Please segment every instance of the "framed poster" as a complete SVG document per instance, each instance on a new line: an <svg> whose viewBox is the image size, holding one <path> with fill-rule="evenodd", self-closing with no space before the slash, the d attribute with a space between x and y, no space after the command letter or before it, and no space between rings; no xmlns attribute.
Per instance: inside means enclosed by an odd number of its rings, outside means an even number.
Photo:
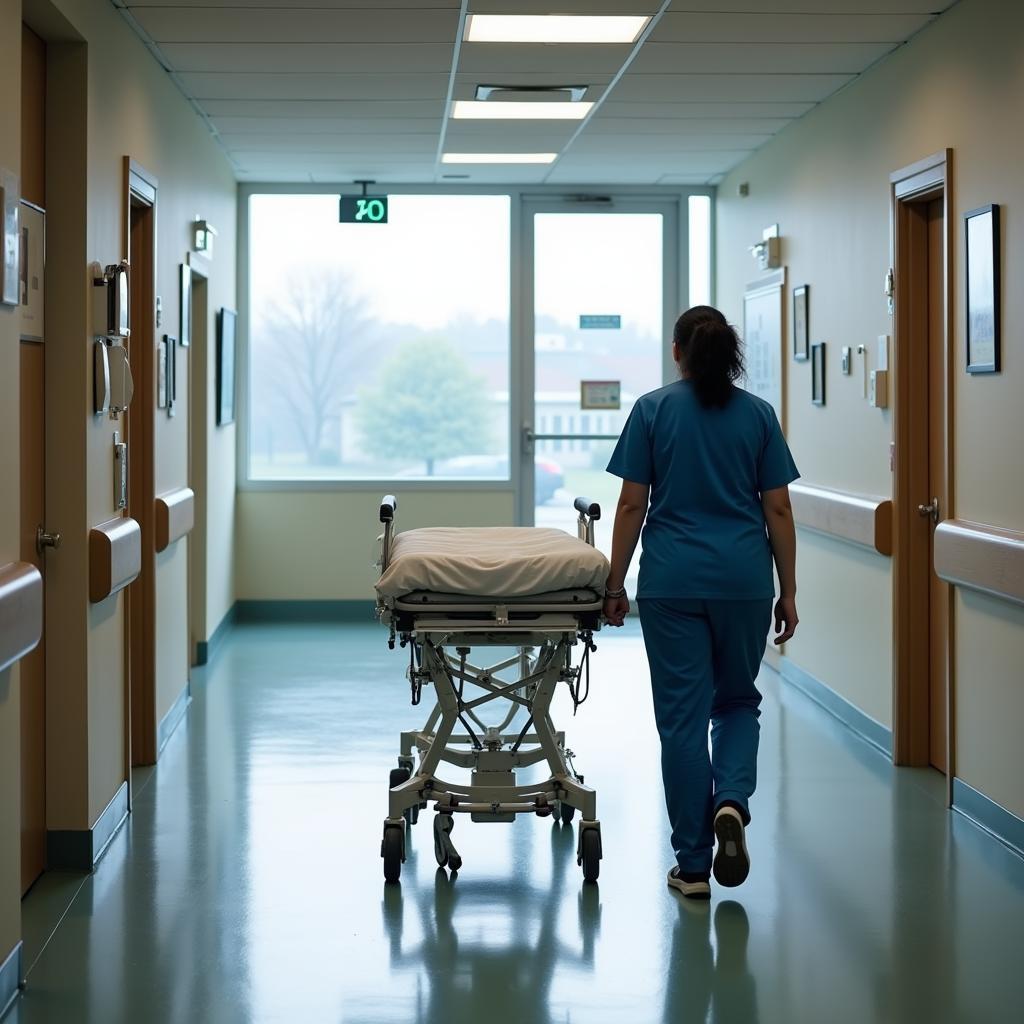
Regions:
<svg viewBox="0 0 1024 1024"><path fill-rule="evenodd" d="M20 258L21 240L19 230L20 205L19 198L19 176L8 170L0 168L0 303L15 306L19 304L20 277Z"/></svg>
<svg viewBox="0 0 1024 1024"><path fill-rule="evenodd" d="M235 361L237 312L222 307L217 315L216 370L216 422L218 426L233 423L235 416Z"/></svg>
<svg viewBox="0 0 1024 1024"><path fill-rule="evenodd" d="M785 428L783 404L783 316L785 271L780 269L760 280L748 285L744 299L744 325L743 334L747 372L743 385L746 389L771 404L781 425Z"/></svg>
<svg viewBox="0 0 1024 1024"><path fill-rule="evenodd" d="M585 410L621 410L621 382L617 380L582 380L580 384L581 394L580 409Z"/></svg>
<svg viewBox="0 0 1024 1024"><path fill-rule="evenodd" d="M793 289L793 356L795 360L804 361L809 358L809 328L808 309L809 285L804 285Z"/></svg>
<svg viewBox="0 0 1024 1024"><path fill-rule="evenodd" d="M966 325L966 371L971 374L1000 372L1000 251L999 206L992 204L970 211L965 215Z"/></svg>
<svg viewBox="0 0 1024 1024"><path fill-rule="evenodd" d="M21 340L44 341L44 272L45 250L45 214L42 209L22 199L21 208L19 274L19 297L21 308L21 323L20 332Z"/></svg>
<svg viewBox="0 0 1024 1024"><path fill-rule="evenodd" d="M811 346L812 392L812 403L821 406L825 406L825 343L821 342Z"/></svg>
<svg viewBox="0 0 1024 1024"><path fill-rule="evenodd" d="M183 262L180 266L179 313L180 322L179 327L179 336L180 344L184 347L190 346L192 304L191 299L191 267Z"/></svg>

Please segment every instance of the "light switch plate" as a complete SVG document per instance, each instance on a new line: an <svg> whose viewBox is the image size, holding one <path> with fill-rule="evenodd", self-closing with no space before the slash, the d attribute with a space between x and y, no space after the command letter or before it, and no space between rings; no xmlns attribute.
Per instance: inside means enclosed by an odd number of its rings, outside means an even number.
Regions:
<svg viewBox="0 0 1024 1024"><path fill-rule="evenodd" d="M850 375L852 371L852 351L850 346L843 346L841 352L841 363L842 373L845 375Z"/></svg>

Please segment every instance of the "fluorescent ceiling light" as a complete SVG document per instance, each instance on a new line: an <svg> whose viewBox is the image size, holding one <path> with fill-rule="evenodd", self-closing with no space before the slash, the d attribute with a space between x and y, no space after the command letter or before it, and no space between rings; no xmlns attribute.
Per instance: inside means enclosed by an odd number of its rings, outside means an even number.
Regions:
<svg viewBox="0 0 1024 1024"><path fill-rule="evenodd" d="M481 101L456 100L453 106L452 117L458 119L503 120L583 120L593 106L593 102L577 102Z"/></svg>
<svg viewBox="0 0 1024 1024"><path fill-rule="evenodd" d="M651 18L646 16L519 15L487 15L476 14L468 16L464 39L471 42L532 43L621 43L634 43Z"/></svg>
<svg viewBox="0 0 1024 1024"><path fill-rule="evenodd" d="M550 164L557 158L557 153L445 153L442 157L442 163L449 164Z"/></svg>

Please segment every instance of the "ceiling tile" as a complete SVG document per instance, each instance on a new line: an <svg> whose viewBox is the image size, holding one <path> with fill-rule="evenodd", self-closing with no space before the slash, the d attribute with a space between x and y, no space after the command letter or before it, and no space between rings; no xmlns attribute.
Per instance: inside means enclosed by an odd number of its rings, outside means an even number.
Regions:
<svg viewBox="0 0 1024 1024"><path fill-rule="evenodd" d="M693 133L673 135L662 134L648 135L626 134L622 135L585 133L574 142L570 152L574 154L617 153L628 151L635 154L674 153L708 151L754 150L769 140L771 134L707 134Z"/></svg>
<svg viewBox="0 0 1024 1024"><path fill-rule="evenodd" d="M549 84L586 84L589 75L609 80L616 74L631 52L632 46L614 45L574 45L570 46L463 43L459 59L459 73L466 75L477 75L483 83L499 81L509 73L533 73L546 75Z"/></svg>
<svg viewBox="0 0 1024 1024"><path fill-rule="evenodd" d="M617 86L613 95L618 101L661 102L681 102L713 99L717 101L766 101L819 102L853 79L854 75L794 75L790 74L768 75L717 75L713 74L639 75L627 74Z"/></svg>
<svg viewBox="0 0 1024 1024"><path fill-rule="evenodd" d="M433 104L434 110L431 116L406 119L391 117L340 118L336 117L304 117L216 116L216 126L222 136L246 137L252 135L296 136L311 137L341 133L372 137L433 132L435 138L440 127L439 109L437 104Z"/></svg>
<svg viewBox="0 0 1024 1024"><path fill-rule="evenodd" d="M417 10L428 9L459 9L461 0L216 0L216 6L228 8L270 8L300 10L305 9L319 9L364 11L376 8ZM129 9L161 7L193 9L210 6L210 0L127 0L126 5Z"/></svg>
<svg viewBox="0 0 1024 1024"><path fill-rule="evenodd" d="M301 9L297 6L287 7L280 3L274 8L227 7L219 0L218 6L191 9L186 12L171 6L145 7L134 10L134 16L149 35L160 44L172 42L217 42L236 43L259 42L285 43L304 42L378 43L446 43L453 46L458 26L458 10L330 10L319 4L317 9Z"/></svg>
<svg viewBox="0 0 1024 1024"><path fill-rule="evenodd" d="M370 99L348 101L325 99L204 99L203 108L214 119L224 116L281 118L289 120L305 118L370 118L376 119L440 118L444 107L444 95L434 99L394 101Z"/></svg>
<svg viewBox="0 0 1024 1024"><path fill-rule="evenodd" d="M857 74L892 50L897 43L828 44L778 43L768 46L758 43L662 43L648 42L629 68L629 75L653 73L722 74L838 74Z"/></svg>
<svg viewBox="0 0 1024 1024"><path fill-rule="evenodd" d="M623 135L661 134L666 135L684 135L692 133L707 135L746 133L770 137L792 122L792 118L758 118L698 117L690 118L604 117L596 116L586 125L585 134L589 136L606 134Z"/></svg>
<svg viewBox="0 0 1024 1024"><path fill-rule="evenodd" d="M448 43L360 44L326 43L166 43L160 48L175 69L183 73L262 73L385 74L436 73L448 76L453 49Z"/></svg>
<svg viewBox="0 0 1024 1024"><path fill-rule="evenodd" d="M371 136L344 133L309 135L291 135L281 134L221 135L222 141L231 151L251 151L293 153L302 154L344 152L378 155L415 153L432 156L437 152L438 132L433 133Z"/></svg>
<svg viewBox="0 0 1024 1024"><path fill-rule="evenodd" d="M674 3L672 8L661 18L652 33L649 42L723 43L758 43L762 45L777 43L836 43L901 42L922 28L931 20L931 14L806 14L764 13L679 13L680 5Z"/></svg>
<svg viewBox="0 0 1024 1024"><path fill-rule="evenodd" d="M808 15L859 14L891 14L894 0L673 0L671 10L675 13L697 12L706 13L713 4L715 14L804 14ZM930 14L940 12L957 0L897 0L900 14Z"/></svg>
<svg viewBox="0 0 1024 1024"><path fill-rule="evenodd" d="M646 102L630 101L619 101L617 89L595 114L594 121L609 118L673 119L682 117L721 118L743 117L794 118L800 117L814 108L816 102L798 102L726 101L713 97L682 102L650 101Z"/></svg>
<svg viewBox="0 0 1024 1024"><path fill-rule="evenodd" d="M235 74L213 73L182 73L180 77L189 93L201 102L208 99L230 99L307 100L326 99L349 100L421 100L425 98L444 99L449 77L443 74L400 74L386 75L364 74L274 74L252 73Z"/></svg>

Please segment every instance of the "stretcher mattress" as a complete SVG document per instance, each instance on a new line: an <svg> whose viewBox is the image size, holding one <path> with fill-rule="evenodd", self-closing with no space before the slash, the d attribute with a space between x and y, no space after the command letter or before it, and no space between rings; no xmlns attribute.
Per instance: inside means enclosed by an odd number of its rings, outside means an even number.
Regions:
<svg viewBox="0 0 1024 1024"><path fill-rule="evenodd" d="M602 552L560 530L544 528L424 528L401 533L394 540L390 565L375 585L379 596L389 600L419 591L427 591L441 594L483 596L508 599L568 590L591 590L602 594L610 567Z"/></svg>

